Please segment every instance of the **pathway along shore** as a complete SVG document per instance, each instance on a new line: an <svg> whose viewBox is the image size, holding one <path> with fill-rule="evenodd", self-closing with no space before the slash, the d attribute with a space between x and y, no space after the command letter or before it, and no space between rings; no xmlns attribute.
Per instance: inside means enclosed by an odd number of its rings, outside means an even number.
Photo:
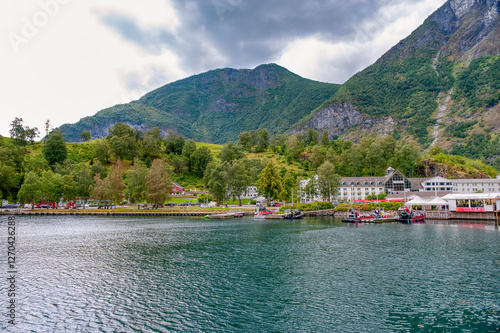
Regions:
<svg viewBox="0 0 500 333"><path fill-rule="evenodd" d="M202 217L220 214L231 213L239 209L234 208L231 212L221 210L208 212L192 211L156 211L152 210L144 211L130 211L98 210L75 210L71 211L65 210L52 210L48 209L46 210L5 210L0 213L2 215L38 216L65 216L76 215L99 216L181 216ZM307 216L335 216L334 209L328 210L302 212ZM253 216L254 210L239 210L246 216Z"/></svg>

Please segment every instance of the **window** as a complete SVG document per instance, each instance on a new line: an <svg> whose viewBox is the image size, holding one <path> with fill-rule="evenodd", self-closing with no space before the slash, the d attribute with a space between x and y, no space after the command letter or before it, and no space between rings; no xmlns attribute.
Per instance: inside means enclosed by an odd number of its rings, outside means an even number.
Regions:
<svg viewBox="0 0 500 333"><path fill-rule="evenodd" d="M484 207L484 203L483 200L472 200L470 201L471 207L476 207L480 208Z"/></svg>
<svg viewBox="0 0 500 333"><path fill-rule="evenodd" d="M469 201L467 200L457 200L456 205L456 207L464 208L467 207L468 209L469 205Z"/></svg>

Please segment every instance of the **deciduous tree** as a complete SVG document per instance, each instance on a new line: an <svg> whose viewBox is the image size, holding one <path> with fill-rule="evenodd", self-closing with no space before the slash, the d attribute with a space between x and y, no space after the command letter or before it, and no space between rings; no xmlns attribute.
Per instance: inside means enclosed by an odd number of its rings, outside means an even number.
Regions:
<svg viewBox="0 0 500 333"><path fill-rule="evenodd" d="M232 165L228 165L225 176L227 187L228 196L235 199L238 198L240 207L242 204L241 197L245 192L247 188L250 184L250 177L244 163L238 160L235 160Z"/></svg>
<svg viewBox="0 0 500 333"><path fill-rule="evenodd" d="M135 167L127 172L127 186L125 192L126 195L132 203L140 203L144 199L144 195L146 190L146 177L148 173L148 169L140 162L136 162Z"/></svg>
<svg viewBox="0 0 500 333"><path fill-rule="evenodd" d="M150 129L144 133L144 137L142 141L143 149L143 156L145 157L158 158L161 153L161 147L162 139L161 130L157 127L153 127L155 128Z"/></svg>
<svg viewBox="0 0 500 333"><path fill-rule="evenodd" d="M35 203L40 202L42 195L42 184L38 175L33 172L29 172L26 176L18 194L18 198L20 202L27 203L31 203L33 208Z"/></svg>
<svg viewBox="0 0 500 333"><path fill-rule="evenodd" d="M151 168L148 173L146 177L146 181L145 185L146 189L144 192L146 199L156 207L160 204L163 204L165 201L170 199L172 191L172 182L166 165L164 161L160 159L157 159L153 161Z"/></svg>
<svg viewBox="0 0 500 333"><path fill-rule="evenodd" d="M340 185L340 177L335 171L334 165L330 162L326 161L319 167L317 172L318 176L318 188L323 198L328 198L328 202L332 200L332 195L336 196L338 189Z"/></svg>
<svg viewBox="0 0 500 333"><path fill-rule="evenodd" d="M257 189L258 187L259 194L264 195L269 202L275 199L279 198L283 191L282 183L278 172L272 162L269 162L260 174L258 179L256 183Z"/></svg>
<svg viewBox="0 0 500 333"><path fill-rule="evenodd" d="M212 161L213 157L210 151L207 147L200 147L192 154L191 158L195 171L199 176L203 176L205 169L210 161Z"/></svg>
<svg viewBox="0 0 500 333"><path fill-rule="evenodd" d="M62 164L67 157L67 151L65 139L60 131L54 131L47 137L46 143L43 147L42 152L49 165L53 166L56 163Z"/></svg>
<svg viewBox="0 0 500 333"><path fill-rule="evenodd" d="M204 178L206 186L208 187L210 195L215 199L218 205L220 205L226 199L227 195L227 191L226 189L227 185L226 181L225 172L222 164L216 161L212 161L207 165Z"/></svg>
<svg viewBox="0 0 500 333"><path fill-rule="evenodd" d="M80 134L80 138L81 138L83 142L89 141L91 139L91 135L90 131L85 131Z"/></svg>
<svg viewBox="0 0 500 333"><path fill-rule="evenodd" d="M137 148L135 135L134 131L128 124L122 123L116 123L113 128L109 129L109 134L107 138L109 142L111 148L111 152L115 155L116 158L132 160L136 157L137 153Z"/></svg>

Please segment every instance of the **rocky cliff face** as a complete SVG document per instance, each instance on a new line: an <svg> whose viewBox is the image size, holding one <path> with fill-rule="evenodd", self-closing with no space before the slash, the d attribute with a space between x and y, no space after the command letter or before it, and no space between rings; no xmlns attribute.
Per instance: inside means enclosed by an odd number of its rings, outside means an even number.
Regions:
<svg viewBox="0 0 500 333"><path fill-rule="evenodd" d="M327 130L331 137L341 135L349 138L357 135L346 134L352 129L361 128L364 133L390 133L396 128L401 128L424 144L430 142L431 133L428 129L435 125L430 119L437 120L439 115L437 111L439 103L434 103L443 87L447 84L445 76L457 75L451 72L439 73L446 68L435 64L467 62L485 55L500 56L500 20L500 0L450 0L426 19L424 23L409 36L390 49L374 64L347 81L331 100L331 105L318 111L305 123L290 132L299 132L310 127L319 131ZM452 88L452 84L446 87L446 92ZM494 91L487 94L495 95Z"/></svg>
<svg viewBox="0 0 500 333"><path fill-rule="evenodd" d="M314 114L310 120L305 124L297 127L291 130L289 134L304 133L310 128L317 129L321 134L325 129L328 133L330 138L337 136L343 135L354 127L361 129L364 133L368 134L375 133L381 135L391 134L399 125L404 125L405 122L395 120L391 117L373 118L368 118L364 116L350 103L337 103L333 105L322 109ZM357 141L357 136L347 136L352 140Z"/></svg>
<svg viewBox="0 0 500 333"><path fill-rule="evenodd" d="M455 15L458 26L457 31L452 34L441 52L444 55L450 55L462 60L471 60L487 54L492 55L496 55L500 54L500 47L498 41L500 34L499 25L498 23L499 19L500 4L498 0L453 0L449 2L449 7Z"/></svg>

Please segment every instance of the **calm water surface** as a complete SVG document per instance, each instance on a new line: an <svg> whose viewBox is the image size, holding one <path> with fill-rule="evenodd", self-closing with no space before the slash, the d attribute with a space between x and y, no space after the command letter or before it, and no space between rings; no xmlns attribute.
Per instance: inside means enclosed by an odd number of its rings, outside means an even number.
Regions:
<svg viewBox="0 0 500 333"><path fill-rule="evenodd" d="M0 328L15 332L234 332L496 332L500 331L500 231L491 226L456 226L437 224L413 225L345 225L334 219L310 218L298 222L239 220L208 221L184 218L141 218L81 217L17 217L18 303L18 325L10 327L4 313ZM7 306L7 285L4 279L0 287L1 309ZM2 245L6 243L5 217L0 225ZM1 277L6 273L6 255L0 257Z"/></svg>

